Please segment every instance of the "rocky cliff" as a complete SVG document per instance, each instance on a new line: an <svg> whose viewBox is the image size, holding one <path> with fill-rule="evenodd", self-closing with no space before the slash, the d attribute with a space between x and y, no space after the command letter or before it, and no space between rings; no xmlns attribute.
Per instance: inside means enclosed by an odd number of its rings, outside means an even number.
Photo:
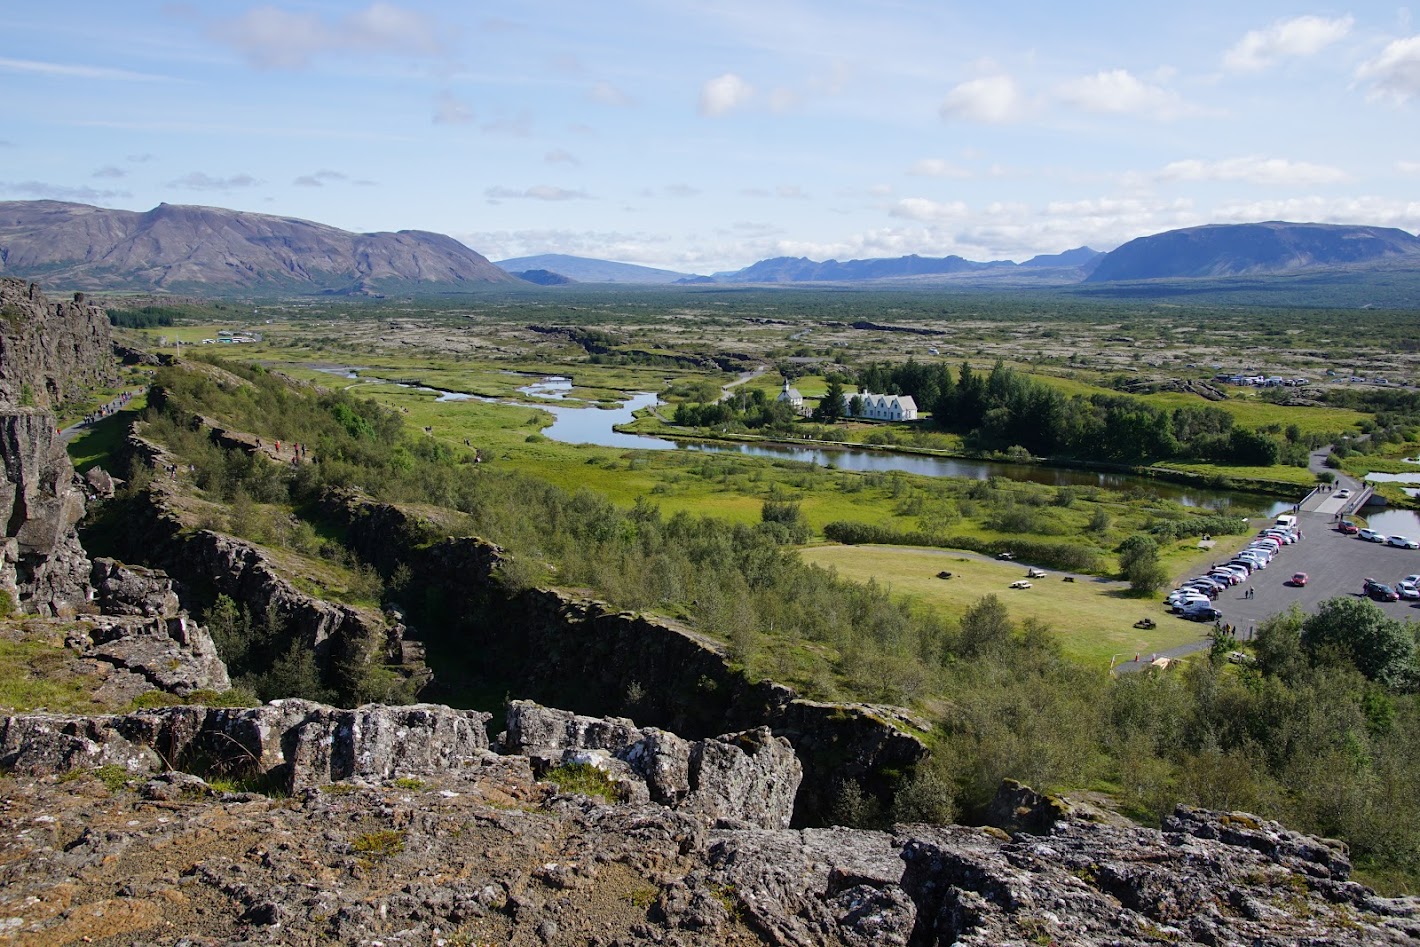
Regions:
<svg viewBox="0 0 1420 947"><path fill-rule="evenodd" d="M31 408L0 408L0 460L5 478L0 483L0 519L5 534L0 539L0 594L7 594L24 611L49 615L72 614L88 600L89 563L74 528L85 511L84 496L76 484L72 466L56 431L54 417L47 411Z"/></svg>
<svg viewBox="0 0 1420 947"><path fill-rule="evenodd" d="M330 497L325 507L363 558L387 572L406 562L414 579L407 595L422 626L439 629L427 635L431 663L450 679L479 675L487 682L504 682L526 697L593 715L623 715L694 738L766 726L790 741L805 768L796 817L800 824L824 819L840 782L850 780L883 797L891 795L894 774L907 773L927 752L918 734L926 729L897 708L813 702L772 681L750 682L733 668L721 645L669 620L620 611L602 602L554 589L507 589L497 574L505 552L495 545L471 537L430 543L430 531L419 515L351 493ZM441 694L437 678L430 694Z"/></svg>
<svg viewBox="0 0 1420 947"><path fill-rule="evenodd" d="M283 629L284 641L295 640L314 653L325 683L346 699L358 698L364 672L373 665L391 666L414 690L429 677L418 643L405 640L405 626L378 611L330 601L298 589L266 552L251 542L188 522L177 505L170 482L158 477L147 491L131 502L128 541L133 556L163 570L181 582L191 608L208 606L217 595L226 595L260 621ZM128 468L145 467L150 471L161 470L177 462L160 446L135 433L127 439L124 452ZM208 426L209 433L226 446L251 447L234 433Z"/></svg>
<svg viewBox="0 0 1420 947"><path fill-rule="evenodd" d="M890 831L763 828L714 810L688 811L651 802L649 787L621 802L565 793L536 779L528 757L491 753L481 715L433 706L339 709L283 700L261 708L230 710L183 707L112 717L0 717L0 764L10 772L1 809L0 936L20 943L195 944L269 943L587 945L817 945L927 947L1045 944L1132 947L1165 943L1255 947L1400 945L1420 939L1420 900L1383 898L1350 880L1351 864L1341 843L1304 836L1245 813L1178 809L1159 830L1093 822L1064 806L1027 830L901 824ZM668 750L675 739L620 720L590 720L524 706L509 715L536 745L656 741L634 764L667 789L678 783L683 754ZM700 782L723 786L741 778L744 760L705 754ZM230 789L234 777L284 790L273 797ZM737 747L744 735L709 742Z"/></svg>
<svg viewBox="0 0 1420 947"><path fill-rule="evenodd" d="M44 614L71 614L86 601L89 564L73 528L84 512L84 496L48 408L73 397L85 386L112 382L114 372L108 321L102 310L86 305L79 294L72 303L52 305L35 284L0 278L0 461L4 479L0 483L0 592L24 610Z"/></svg>
<svg viewBox="0 0 1420 947"><path fill-rule="evenodd" d="M116 376L109 322L103 310L88 304L82 294L76 294L71 302L52 303L36 284L17 279L0 278L0 405L52 407L70 399L86 388L112 384Z"/></svg>

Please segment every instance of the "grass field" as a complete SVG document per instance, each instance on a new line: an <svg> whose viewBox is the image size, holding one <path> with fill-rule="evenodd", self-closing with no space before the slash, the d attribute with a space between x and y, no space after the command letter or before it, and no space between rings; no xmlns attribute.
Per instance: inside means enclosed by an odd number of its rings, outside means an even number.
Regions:
<svg viewBox="0 0 1420 947"><path fill-rule="evenodd" d="M122 410L80 430L67 445L69 456L77 471L81 473L102 462L119 447L127 432L130 420L145 408L147 403L146 395L138 394Z"/></svg>
<svg viewBox="0 0 1420 947"><path fill-rule="evenodd" d="M1370 416L1350 409L1320 406L1310 407L1282 406L1260 399L1252 390L1221 386L1230 396L1222 402L1208 401L1194 394L1183 392L1162 392L1135 396L1152 405L1170 410L1182 407L1216 406L1232 414L1237 424L1247 428L1258 428L1274 424L1284 429L1294 423L1304 434L1358 431L1360 422ZM1068 396L1080 395L1086 397L1097 394L1116 396L1123 394L1111 388L1079 380L1044 374L1032 374L1033 378L1057 388Z"/></svg>
<svg viewBox="0 0 1420 947"><path fill-rule="evenodd" d="M1212 628L1167 615L1158 597L1140 600L1127 597L1124 582L1081 579L1073 583L1062 582L1059 573L1032 582L1032 589L1010 590L1010 583L1026 575L1022 565L979 560L950 550L928 550L897 547L823 545L800 550L804 560L835 569L841 577L865 582L871 579L914 604L956 618L985 594L995 594L1005 603L1014 619L1036 618L1053 628L1067 656L1106 668L1112 656L1132 658L1136 652L1146 654L1197 641ZM1148 616L1158 623L1153 631L1131 627L1136 620ZM935 577L942 569L953 574L949 581Z"/></svg>

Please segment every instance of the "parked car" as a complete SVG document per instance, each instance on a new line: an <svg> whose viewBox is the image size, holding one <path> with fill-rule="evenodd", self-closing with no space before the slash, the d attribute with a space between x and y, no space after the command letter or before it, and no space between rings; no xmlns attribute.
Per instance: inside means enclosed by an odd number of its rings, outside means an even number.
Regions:
<svg viewBox="0 0 1420 947"><path fill-rule="evenodd" d="M1036 568L1029 568L1027 574L1027 578L1035 579L1046 578L1048 574L1044 571Z"/></svg>
<svg viewBox="0 0 1420 947"><path fill-rule="evenodd" d="M1303 587L1307 585L1309 578L1307 572L1295 572L1290 579L1290 584L1296 587Z"/></svg>
<svg viewBox="0 0 1420 947"><path fill-rule="evenodd" d="M1357 534L1359 539L1377 543L1387 543L1387 537L1383 534L1368 528L1360 528Z"/></svg>
<svg viewBox="0 0 1420 947"><path fill-rule="evenodd" d="M1396 584L1395 589L1400 599L1411 600L1420 600L1420 585L1414 582L1410 582L1403 580Z"/></svg>
<svg viewBox="0 0 1420 947"><path fill-rule="evenodd" d="M1015 559L1015 553L1008 551L1004 551L997 554L995 558L998 560L1007 561L1011 561Z"/></svg>
<svg viewBox="0 0 1420 947"><path fill-rule="evenodd" d="M1371 580L1367 580L1369 584L1365 588L1365 592L1372 600L1387 602L1399 601L1399 593L1389 585Z"/></svg>
<svg viewBox="0 0 1420 947"><path fill-rule="evenodd" d="M1344 534L1353 535L1358 533L1359 528L1356 524L1343 520L1338 522L1336 529Z"/></svg>
<svg viewBox="0 0 1420 947"><path fill-rule="evenodd" d="M1405 576L1401 581L1408 582L1413 584L1420 585L1420 573Z"/></svg>
<svg viewBox="0 0 1420 947"><path fill-rule="evenodd" d="M1202 622L1207 621L1219 621L1223 614L1216 608L1210 605L1204 605L1184 609L1181 613L1183 617L1190 620Z"/></svg>
<svg viewBox="0 0 1420 947"><path fill-rule="evenodd" d="M1397 535L1392 535L1385 540L1387 545L1400 548L1415 549L1420 549L1420 541L1403 536Z"/></svg>

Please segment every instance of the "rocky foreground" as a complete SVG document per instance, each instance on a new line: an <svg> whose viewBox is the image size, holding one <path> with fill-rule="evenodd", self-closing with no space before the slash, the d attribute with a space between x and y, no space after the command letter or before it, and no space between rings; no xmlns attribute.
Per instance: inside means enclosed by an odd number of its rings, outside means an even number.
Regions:
<svg viewBox="0 0 1420 947"><path fill-rule="evenodd" d="M1400 944L1420 939L1420 900L1382 898L1352 881L1344 847L1241 814L1180 808L1159 831L1088 821L1022 790L1002 800L1018 831L957 826L898 826L892 831L785 828L800 770L787 742L762 730L693 742L625 720L582 717L517 701L509 707L509 730L489 741L481 714L428 705L340 710L298 700L245 709L170 708L117 716L80 717L32 714L0 718L0 848L0 943L31 944L621 944L929 945L1202 943L1211 945ZM571 762L600 768L618 801L557 791L557 766ZM269 794L241 791L234 774Z"/></svg>

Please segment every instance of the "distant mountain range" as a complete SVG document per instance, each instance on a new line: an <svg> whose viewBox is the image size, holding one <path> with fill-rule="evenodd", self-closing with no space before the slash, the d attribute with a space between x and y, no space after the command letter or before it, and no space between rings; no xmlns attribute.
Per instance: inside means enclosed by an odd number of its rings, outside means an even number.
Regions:
<svg viewBox="0 0 1420 947"><path fill-rule="evenodd" d="M1309 269L1405 262L1420 266L1420 238L1395 228L1277 222L1201 226L1137 238L1106 254L1086 280L1090 282L1191 278L1209 278L1290 273Z"/></svg>
<svg viewBox="0 0 1420 947"><path fill-rule="evenodd" d="M596 283L671 284L688 277L690 274L631 264L560 254L543 254L497 261L495 265L510 273L542 270L561 275L575 282Z"/></svg>
<svg viewBox="0 0 1420 947"><path fill-rule="evenodd" d="M54 201L0 201L0 275L26 277L63 289L160 290L194 294L456 292L493 284L527 288L592 283L681 285L854 284L1005 291L1016 289L1063 290L1109 295L1178 295L1210 281L1234 286L1274 276L1303 277L1313 285L1345 282L1365 299L1364 285L1380 279L1396 293L1420 279L1420 238L1394 228L1279 222L1202 226L1137 238L1108 253L1082 247L1017 263L1007 260L976 262L959 256L817 261L780 256L711 277L555 253L504 260L496 264L449 236L423 231L353 233L310 221L209 207L164 204L144 213Z"/></svg>
<svg viewBox="0 0 1420 947"><path fill-rule="evenodd" d="M452 237L424 231L353 233L305 220L208 207L164 204L144 213L53 201L0 202L0 274L27 277L73 289L158 289L216 293L254 291L368 293L387 288L456 289L492 283L521 283Z"/></svg>
<svg viewBox="0 0 1420 947"><path fill-rule="evenodd" d="M1076 282L1083 278L1104 254L1085 246L1058 254L1035 257L1021 264L1008 260L977 262L953 255L940 258L921 257L916 255L892 258L816 262L805 258L778 257L761 261L739 270L714 274L714 281L729 283L853 282L974 274L1001 273L1025 269L1056 269L1074 271L1061 274L1063 282Z"/></svg>

